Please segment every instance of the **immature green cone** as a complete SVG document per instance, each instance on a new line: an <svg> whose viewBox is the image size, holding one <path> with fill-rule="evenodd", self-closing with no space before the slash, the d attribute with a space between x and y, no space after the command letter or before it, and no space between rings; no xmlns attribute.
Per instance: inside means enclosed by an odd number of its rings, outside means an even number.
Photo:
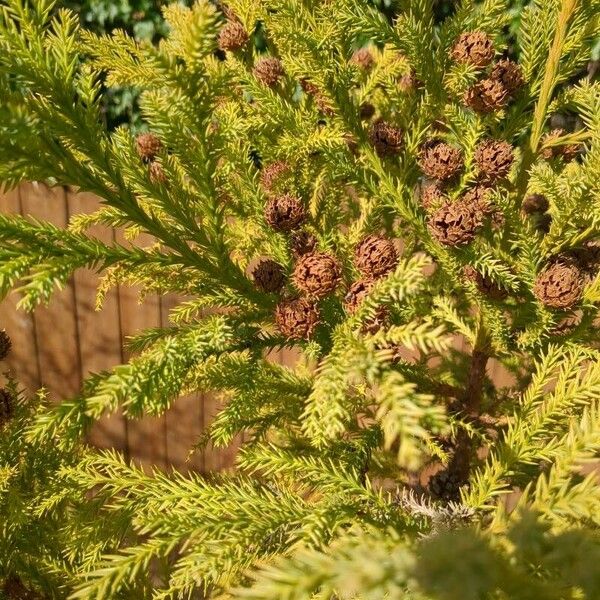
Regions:
<svg viewBox="0 0 600 600"><path fill-rule="evenodd" d="M0 333L0 360L4 360L8 355L12 347L12 342L6 331L2 330Z"/></svg>
<svg viewBox="0 0 600 600"><path fill-rule="evenodd" d="M293 279L295 287L308 297L316 299L322 298L335 291L341 279L341 268L339 263L336 258L326 253L311 253L300 257L295 267L293 275Z"/></svg>
<svg viewBox="0 0 600 600"><path fill-rule="evenodd" d="M314 302L303 298L298 299L285 300L276 307L275 316L275 321L278 329L286 338L298 340L309 339L320 322L320 317L319 312Z"/></svg>

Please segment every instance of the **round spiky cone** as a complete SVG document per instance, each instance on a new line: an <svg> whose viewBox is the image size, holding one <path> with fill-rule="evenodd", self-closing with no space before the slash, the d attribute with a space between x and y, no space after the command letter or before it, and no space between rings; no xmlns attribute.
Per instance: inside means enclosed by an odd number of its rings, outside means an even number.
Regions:
<svg viewBox="0 0 600 600"><path fill-rule="evenodd" d="M299 259L294 270L293 278L295 287L307 296L313 298L323 298L334 291L339 283L341 276L341 269L337 259L326 253L311 253L303 256Z"/></svg>
<svg viewBox="0 0 600 600"><path fill-rule="evenodd" d="M493 42L489 36L481 31L475 31L462 33L452 48L451 55L452 59L460 63L467 63L479 68L484 67L491 63L494 57L495 53Z"/></svg>
<svg viewBox="0 0 600 600"><path fill-rule="evenodd" d="M544 195L540 194L531 194L526 196L522 203L521 207L524 212L529 215L540 213L545 213L549 208L549 201Z"/></svg>
<svg viewBox="0 0 600 600"><path fill-rule="evenodd" d="M369 139L377 154L382 157L395 155L401 152L403 145L403 134L402 130L384 121L378 121L372 125L369 131Z"/></svg>
<svg viewBox="0 0 600 600"><path fill-rule="evenodd" d="M274 57L268 57L258 60L253 70L254 76L263 84L268 87L275 87L283 77L285 73L283 66L280 60Z"/></svg>
<svg viewBox="0 0 600 600"><path fill-rule="evenodd" d="M356 267L366 279L376 279L382 277L395 268L398 262L398 255L393 240L375 235L370 235L363 239L356 248L355 253L355 263Z"/></svg>
<svg viewBox="0 0 600 600"><path fill-rule="evenodd" d="M461 150L441 140L431 140L423 145L419 158L419 165L422 171L430 178L445 181L451 179L460 172L464 164Z"/></svg>
<svg viewBox="0 0 600 600"><path fill-rule="evenodd" d="M285 283L285 276L283 267L272 259L262 259L256 266L252 272L253 279L256 285L260 290L269 293L279 292L283 287Z"/></svg>
<svg viewBox="0 0 600 600"><path fill-rule="evenodd" d="M277 306L275 314L275 322L280 332L286 337L290 339L309 339L320 322L320 316L316 305L308 299L301 298L283 301Z"/></svg>
<svg viewBox="0 0 600 600"><path fill-rule="evenodd" d="M351 59L351 62L359 67L360 69L367 70L371 69L375 61L372 53L367 47L361 48L355 51Z"/></svg>
<svg viewBox="0 0 600 600"><path fill-rule="evenodd" d="M550 264L538 275L533 290L535 295L545 306L555 309L570 309L580 300L583 292L584 284L584 277L582 272L575 262L569 258L559 258Z"/></svg>
<svg viewBox="0 0 600 600"><path fill-rule="evenodd" d="M489 78L478 82L468 89L464 97L465 103L476 112L485 113L493 112L502 108L508 103L509 97L509 92L504 86L501 81Z"/></svg>
<svg viewBox="0 0 600 600"><path fill-rule="evenodd" d="M242 49L247 43L249 39L249 35L243 25L238 20L229 20L219 32L218 43L219 48L224 51L236 51Z"/></svg>
<svg viewBox="0 0 600 600"><path fill-rule="evenodd" d="M478 144L476 148L474 158L481 178L487 181L493 181L503 178L509 173L514 160L514 152L513 148L507 141L488 139Z"/></svg>
<svg viewBox="0 0 600 600"><path fill-rule="evenodd" d="M420 192L420 200L421 204L426 211L429 212L436 210L440 205L448 200L447 196L436 182L430 182L423 185Z"/></svg>
<svg viewBox="0 0 600 600"><path fill-rule="evenodd" d="M509 94L514 94L517 90L523 86L525 82L522 69L517 63L507 59L504 59L497 62L492 69L490 73L490 79L500 81Z"/></svg>
<svg viewBox="0 0 600 600"><path fill-rule="evenodd" d="M488 277L483 275L473 267L468 265L463 268L463 273L466 279L475 283L480 293L494 300L501 300L506 298L508 294L504 288L502 288L496 284Z"/></svg>
<svg viewBox="0 0 600 600"><path fill-rule="evenodd" d="M317 246L317 239L312 234L305 230L300 230L292 233L290 237L290 248L293 256L297 259L307 254L314 252Z"/></svg>
<svg viewBox="0 0 600 600"><path fill-rule="evenodd" d="M484 212L476 206L463 200L453 202L449 202L443 205L434 213L430 217L428 223L428 228L432 236L444 245L451 246L460 246L470 243L474 238L483 221Z"/></svg>
<svg viewBox="0 0 600 600"><path fill-rule="evenodd" d="M163 144L156 134L152 133L145 133L137 136L136 143L137 152L142 159L147 162L153 161L163 148Z"/></svg>
<svg viewBox="0 0 600 600"><path fill-rule="evenodd" d="M265 208L265 219L275 231L285 232L289 232L300 227L306 218L304 205L301 199L290 194L285 194L270 198Z"/></svg>

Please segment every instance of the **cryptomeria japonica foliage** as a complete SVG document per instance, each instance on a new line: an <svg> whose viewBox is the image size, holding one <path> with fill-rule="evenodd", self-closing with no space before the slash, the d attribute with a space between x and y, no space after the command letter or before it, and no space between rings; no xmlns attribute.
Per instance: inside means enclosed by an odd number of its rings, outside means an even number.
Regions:
<svg viewBox="0 0 600 600"><path fill-rule="evenodd" d="M600 488L594 473L581 469L600 452L600 370L597 317L600 289L600 84L586 76L586 65L600 30L599 0L533 0L522 10L516 42L507 49L502 32L513 17L505 0L463 1L440 23L431 0L397 1L391 16L365 0L231 0L226 4L169 5L164 12L169 35L156 48L119 33L99 36L79 28L75 17L49 0L5 0L0 12L0 180L8 187L30 179L92 191L105 201L97 213L76 215L66 229L14 215L0 215L0 287L4 294L19 286L25 311L45 301L79 267L93 268L103 275L98 299L110 285L140 285L146 293L176 293L187 299L171 311L171 327L141 332L130 344L137 354L126 364L89 378L79 395L52 407L24 402L13 388L0 427L0 576L52 598L140 598L393 598L467 600L485 598L597 598L600 587ZM162 414L182 395L197 389L221 394L225 405L200 441L224 448L246 433L234 474L205 476L143 471L114 452L99 452L82 444L94 420L121 409L129 418ZM101 125L101 85L138 87L147 132L135 137L124 127L109 134ZM124 229L128 243L108 245L87 233L97 223ZM297 363L285 368L269 358L279 348L296 349ZM494 363L511 375L501 387L489 374ZM154 238L150 246L136 239L142 232ZM265 40L261 54L253 40L258 34Z"/></svg>

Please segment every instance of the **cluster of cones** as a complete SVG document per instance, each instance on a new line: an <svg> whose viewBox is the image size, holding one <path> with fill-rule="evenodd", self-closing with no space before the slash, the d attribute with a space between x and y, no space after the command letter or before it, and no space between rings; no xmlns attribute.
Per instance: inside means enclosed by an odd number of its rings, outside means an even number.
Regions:
<svg viewBox="0 0 600 600"><path fill-rule="evenodd" d="M309 339L320 322L318 302L337 291L342 281L342 268L338 259L331 253L318 251L316 238L305 228L307 217L302 198L291 193L293 176L291 168L287 163L279 161L266 166L261 172L261 185L268 198L265 208L265 220L272 229L287 236L294 263L291 280L298 295L280 300L275 311L275 321L281 333L289 339ZM356 268L363 276L351 286L345 299L345 308L350 314L354 313L376 280L393 270L399 258L393 241L379 236L367 236L356 246L354 262ZM271 259L262 259L253 270L252 275L256 286L264 292L281 293L287 282L283 267Z"/></svg>

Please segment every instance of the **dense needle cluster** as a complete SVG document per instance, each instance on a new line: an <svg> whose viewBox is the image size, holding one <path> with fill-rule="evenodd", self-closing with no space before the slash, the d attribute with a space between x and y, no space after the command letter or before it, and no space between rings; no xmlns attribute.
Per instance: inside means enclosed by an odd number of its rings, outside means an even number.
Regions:
<svg viewBox="0 0 600 600"><path fill-rule="evenodd" d="M597 473L585 467L598 456L600 357L600 86L588 61L600 32L597 1L459 2L449 10L439 2L249 0L165 2L162 42L141 45L121 31L102 36L81 29L77 17L45 0L6 0L0 14L0 183L9 190L25 181L64 186L101 197L93 213L71 214L67 227L19 213L0 215L0 292L17 291L19 307L35 311L82 268L98 274L98 307L122 290L139 290L141 301L168 294L161 326L134 332L122 364L89 376L73 398L50 398L22 391L7 366L0 393L0 595L88 599L244 598L248 600L386 598L457 600L520 598L596 600L599 587L600 515ZM132 432L146 416L177 424L177 450L223 452L235 463L221 473L194 473L190 461L179 474L172 465L139 465L121 452L90 447L90 429L109 416ZM135 90L144 122L109 130L102 123L114 87ZM209 398L215 414L191 435L191 407ZM12 343L0 330L0 359L5 359Z"/></svg>

